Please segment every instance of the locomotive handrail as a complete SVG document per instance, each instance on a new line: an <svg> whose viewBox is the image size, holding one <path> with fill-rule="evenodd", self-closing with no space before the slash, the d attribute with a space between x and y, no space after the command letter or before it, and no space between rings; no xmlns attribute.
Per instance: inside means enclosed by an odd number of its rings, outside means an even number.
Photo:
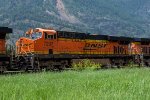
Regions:
<svg viewBox="0 0 150 100"><path fill-rule="evenodd" d="M26 51L21 48L22 51L27 55Z"/></svg>
<svg viewBox="0 0 150 100"><path fill-rule="evenodd" d="M33 54L30 49L28 45L28 50L31 55L33 55Z"/></svg>

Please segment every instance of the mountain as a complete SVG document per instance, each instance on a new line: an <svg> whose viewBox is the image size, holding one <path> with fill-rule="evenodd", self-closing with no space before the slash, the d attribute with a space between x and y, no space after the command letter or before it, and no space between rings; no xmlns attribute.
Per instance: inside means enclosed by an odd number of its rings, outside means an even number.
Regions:
<svg viewBox="0 0 150 100"><path fill-rule="evenodd" d="M150 37L150 19L149 21L150 15L150 1L148 0L0 0L0 26L8 26L13 28L14 29L14 33L24 33L28 28L43 27L53 27L53 28L58 30L73 31L84 32L101 34L112 35L124 36L145 37Z"/></svg>

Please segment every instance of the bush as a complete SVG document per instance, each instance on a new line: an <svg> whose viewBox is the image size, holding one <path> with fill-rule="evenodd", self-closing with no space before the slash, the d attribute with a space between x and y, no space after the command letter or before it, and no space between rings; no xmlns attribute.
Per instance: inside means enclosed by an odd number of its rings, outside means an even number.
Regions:
<svg viewBox="0 0 150 100"><path fill-rule="evenodd" d="M98 63L96 63L88 59L84 59L82 60L78 63L73 63L72 66L75 70L87 70L85 69L91 70L95 70L100 69L102 65Z"/></svg>
<svg viewBox="0 0 150 100"><path fill-rule="evenodd" d="M139 68L140 66L132 61L130 61L127 66L129 68Z"/></svg>

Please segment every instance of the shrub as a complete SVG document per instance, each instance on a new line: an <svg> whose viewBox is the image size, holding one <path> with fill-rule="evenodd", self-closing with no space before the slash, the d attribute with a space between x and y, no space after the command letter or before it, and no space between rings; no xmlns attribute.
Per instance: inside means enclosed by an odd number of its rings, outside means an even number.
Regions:
<svg viewBox="0 0 150 100"><path fill-rule="evenodd" d="M141 67L137 64L136 64L132 61L130 61L127 66L129 68L136 68Z"/></svg>
<svg viewBox="0 0 150 100"><path fill-rule="evenodd" d="M91 70L95 70L100 69L102 65L98 63L96 63L88 59L84 59L82 60L78 63L73 63L72 66L75 70L85 70L86 69Z"/></svg>

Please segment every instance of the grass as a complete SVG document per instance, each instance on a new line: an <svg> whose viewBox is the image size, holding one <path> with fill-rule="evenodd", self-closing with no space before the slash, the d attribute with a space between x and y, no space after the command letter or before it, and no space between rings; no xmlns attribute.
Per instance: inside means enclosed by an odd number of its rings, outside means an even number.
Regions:
<svg viewBox="0 0 150 100"><path fill-rule="evenodd" d="M69 71L57 73L50 72L44 73L26 74L14 75L0 76L0 100L149 100L150 98L150 69L148 68L132 68L130 69L112 69L108 70L92 71L80 71L82 72L74 71Z"/></svg>

